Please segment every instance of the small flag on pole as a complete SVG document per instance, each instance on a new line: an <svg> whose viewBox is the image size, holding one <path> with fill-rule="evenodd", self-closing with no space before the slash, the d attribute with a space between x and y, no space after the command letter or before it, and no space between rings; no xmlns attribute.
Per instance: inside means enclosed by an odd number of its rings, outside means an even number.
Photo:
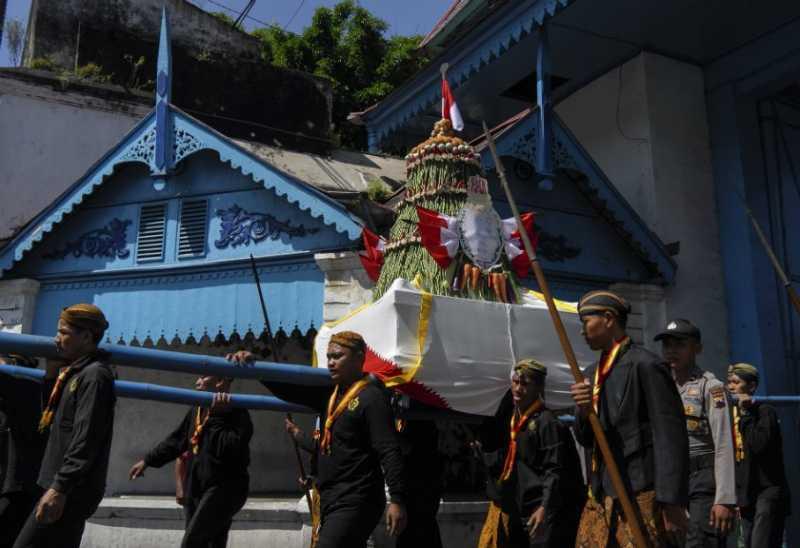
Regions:
<svg viewBox="0 0 800 548"><path fill-rule="evenodd" d="M441 87L442 95L442 118L450 120L455 131L462 131L464 127L463 119L453 95L446 77L446 68L443 67L442 74L442 83Z"/></svg>

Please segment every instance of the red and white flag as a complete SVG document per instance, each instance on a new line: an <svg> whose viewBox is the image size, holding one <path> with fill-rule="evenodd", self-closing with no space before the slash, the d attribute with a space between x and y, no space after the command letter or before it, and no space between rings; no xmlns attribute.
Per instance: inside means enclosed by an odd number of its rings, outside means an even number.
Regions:
<svg viewBox="0 0 800 548"><path fill-rule="evenodd" d="M443 73L441 86L442 96L442 110L441 114L442 118L450 120L455 131L463 131L464 125L462 117L447 80Z"/></svg>
<svg viewBox="0 0 800 548"><path fill-rule="evenodd" d="M422 245L428 250L434 260L441 268L446 269L455 257L459 247L459 239L456 227L456 218L417 206L417 211L419 219L418 227Z"/></svg>
<svg viewBox="0 0 800 548"><path fill-rule="evenodd" d="M504 245L507 256L516 274L519 278L523 278L527 276L530 268L530 260L526 252L521 238L520 231L515 218L513 217L502 220L502 228L504 239ZM528 235L532 245L535 251L538 240L538 233L534 230L535 216L533 212L529 212L521 215L521 220L524 228Z"/></svg>
<svg viewBox="0 0 800 548"><path fill-rule="evenodd" d="M359 257L363 266L371 280L375 283L378 279L384 262L385 244L385 240L366 228L362 228L362 236L365 248L365 252L359 253Z"/></svg>

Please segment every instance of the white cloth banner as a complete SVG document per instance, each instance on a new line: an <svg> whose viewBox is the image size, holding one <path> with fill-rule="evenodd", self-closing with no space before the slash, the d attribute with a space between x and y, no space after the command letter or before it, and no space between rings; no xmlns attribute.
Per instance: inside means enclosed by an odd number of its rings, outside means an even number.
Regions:
<svg viewBox="0 0 800 548"><path fill-rule="evenodd" d="M314 351L317 364L324 367L328 342L333 332L355 331L363 336L369 347L364 369L380 377L388 385L425 403L468 413L484 415L494 414L503 396L510 386L510 375L515 362L524 358L533 358L545 364L548 370L545 394L546 403L551 409L568 408L574 405L568 390L573 380L544 301L532 292L526 293L523 304L506 304L431 295L421 291L406 281L397 279L379 301L363 307L339 321L323 326L316 338ZM596 358L580 335L580 322L573 303L559 303L562 317L580 365L584 371Z"/></svg>

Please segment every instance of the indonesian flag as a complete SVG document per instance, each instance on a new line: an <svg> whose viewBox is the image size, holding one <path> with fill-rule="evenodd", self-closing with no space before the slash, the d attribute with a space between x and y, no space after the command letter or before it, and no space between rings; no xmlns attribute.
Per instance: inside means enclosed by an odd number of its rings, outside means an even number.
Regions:
<svg viewBox="0 0 800 548"><path fill-rule="evenodd" d="M463 131L464 125L462 117L447 80L443 74L441 87L442 95L442 110L441 114L442 118L450 120L454 129L457 131Z"/></svg>
<svg viewBox="0 0 800 548"><path fill-rule="evenodd" d="M530 268L530 259L525 251L519 229L515 217L502 220L502 228L504 239L504 246L506 254L516 274L519 278L523 278L527 276ZM534 230L535 216L533 212L529 212L521 215L521 220L524 228L528 235L532 245L535 251L538 240L538 233Z"/></svg>
<svg viewBox="0 0 800 548"><path fill-rule="evenodd" d="M454 258L459 248L459 239L456 228L456 218L452 217L418 206L417 211L419 219L418 227L422 245L426 248L438 265L443 269L447 268Z"/></svg>
<svg viewBox="0 0 800 548"><path fill-rule="evenodd" d="M364 242L365 251L359 253L359 257L364 268L371 280L375 282L378 280L384 260L385 244L385 240L366 228L362 229L362 238Z"/></svg>

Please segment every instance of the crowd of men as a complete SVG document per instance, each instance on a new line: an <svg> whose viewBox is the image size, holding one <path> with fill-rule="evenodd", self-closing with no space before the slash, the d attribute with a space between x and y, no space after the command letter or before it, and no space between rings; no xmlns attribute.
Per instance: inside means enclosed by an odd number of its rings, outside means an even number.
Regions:
<svg viewBox="0 0 800 548"><path fill-rule="evenodd" d="M578 310L587 344L600 355L584 382L571 386L575 407L572 428L545 404L546 367L530 356L514 364L508 393L496 413L477 429L474 448L483 455L489 475L487 490L490 505L478 543L480 547L638 547L636 529L643 531L650 546L725 546L728 535L740 524L745 547L781 547L785 518L789 513L789 492L784 473L781 430L774 408L753 400L760 374L749 363L731 365L726 384L696 364L703 345L700 331L686 319L671 320L654 340L661 343L662 357L634 343L625 331L630 308L624 298L607 291L594 291L580 299ZM277 397L313 408L319 415L317 430L307 434L289 419L285 426L295 442L312 456L312 471L302 484L313 491L318 510L313 541L317 548L362 548L383 517L387 533L396 537L398 548L442 546L436 516L441 496L441 461L437 454L438 432L432 420L404 420L393 405L391 391L362 370L366 347L359 333L342 332L332 335L326 354L333 387L310 388L270 381L263 384ZM108 354L97 348L108 325L100 308L81 303L62 310L55 340L62 362L47 362L43 388L3 376L0 384L0 548L78 548L86 522L103 498L114 423L114 376ZM205 375L197 380L196 389L215 393L211 407L192 407L175 430L131 466L130 480L141 477L147 469L176 461L176 497L185 510L186 526L182 547L225 547L234 515L245 505L249 490L249 446L254 430L248 411L230 406L231 379ZM621 485L606 463L592 425L598 421L619 470ZM234 366L245 367L255 359L248 351L227 356ZM627 515L616 487L620 485L633 503L634 520ZM9 356L18 365L36 366L29 358Z"/></svg>

